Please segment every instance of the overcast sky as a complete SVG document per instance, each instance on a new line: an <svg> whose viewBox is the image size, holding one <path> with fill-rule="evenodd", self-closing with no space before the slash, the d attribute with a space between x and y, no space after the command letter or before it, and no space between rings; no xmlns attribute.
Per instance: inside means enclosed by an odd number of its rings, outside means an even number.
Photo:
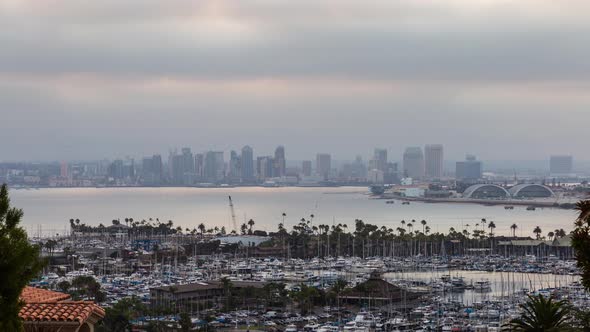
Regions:
<svg viewBox="0 0 590 332"><path fill-rule="evenodd" d="M191 146L195 151L239 148L246 143L254 147L255 155L271 153L276 145L284 144L289 159L309 159L317 152L331 152L337 160L350 159L357 154L368 156L375 146L388 148L393 160L402 155L404 146L443 143L447 159L461 159L467 151L485 159L546 159L550 153L567 153L584 160L588 149L590 114L590 0L481 0L291 1L212 1L134 0L66 1L0 0L0 160L37 160L92 159L165 153L171 147Z"/></svg>

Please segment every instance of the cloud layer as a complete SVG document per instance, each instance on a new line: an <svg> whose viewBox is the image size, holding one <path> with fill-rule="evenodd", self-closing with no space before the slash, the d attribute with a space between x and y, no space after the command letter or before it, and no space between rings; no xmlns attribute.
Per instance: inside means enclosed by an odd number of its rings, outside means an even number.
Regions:
<svg viewBox="0 0 590 332"><path fill-rule="evenodd" d="M438 141L446 145L449 158L460 158L467 150L489 159L541 159L552 153L584 154L585 125L590 119L590 36L590 4L586 1L519 0L515 1L468 0L376 1L165 1L145 0L84 2L76 1L29 1L7 0L0 3L0 139L4 160L33 159L83 159L146 154L188 144L197 150L212 148L231 149L248 143L256 148L255 154L269 153L276 144L284 144L294 159L309 158L318 151L331 151L342 160L359 153L366 154L375 146L389 147L393 156L406 146Z"/></svg>

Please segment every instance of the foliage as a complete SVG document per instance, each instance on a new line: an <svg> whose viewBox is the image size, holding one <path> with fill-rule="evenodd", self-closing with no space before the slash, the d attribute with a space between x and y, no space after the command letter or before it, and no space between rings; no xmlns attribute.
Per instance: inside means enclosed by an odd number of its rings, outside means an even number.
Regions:
<svg viewBox="0 0 590 332"><path fill-rule="evenodd" d="M523 304L520 305L523 311L522 316L511 320L504 328L505 330L516 331L561 331L568 328L568 322L573 312L569 302L563 300L555 302L552 298L547 298L541 295L536 296L528 296L528 300Z"/></svg>
<svg viewBox="0 0 590 332"><path fill-rule="evenodd" d="M71 286L70 282L66 281L68 280L62 280L64 281L60 281L57 285L57 287L61 292L68 293L69 290Z"/></svg>
<svg viewBox="0 0 590 332"><path fill-rule="evenodd" d="M142 304L138 298L134 297L124 298L120 300L112 307L106 309L106 314L101 324L97 329L97 332L117 332L130 331L131 327L130 321L144 315L148 314L148 310L146 306Z"/></svg>
<svg viewBox="0 0 590 332"><path fill-rule="evenodd" d="M22 323L19 318L18 314L23 304L20 300L20 294L29 281L38 275L42 270L44 263L40 256L40 247L30 244L25 230L19 226L23 215L23 211L10 206L10 201L6 184L0 188L0 314L0 331L18 331L22 329Z"/></svg>
<svg viewBox="0 0 590 332"><path fill-rule="evenodd" d="M190 316L186 313L184 312L180 314L179 320L179 324L181 328L181 331L186 332L186 331L190 331L193 325Z"/></svg>
<svg viewBox="0 0 590 332"><path fill-rule="evenodd" d="M95 278L91 276L78 276L72 280L72 284L73 290L72 295L76 298L91 297L97 302L103 302L105 299L105 294L101 290L101 286L99 282L95 280Z"/></svg>
<svg viewBox="0 0 590 332"><path fill-rule="evenodd" d="M590 200L582 201L577 203L576 208L579 212L579 215L575 223L576 228L572 233L572 246L575 252L577 264L581 271L581 275L582 283L587 290L590 290Z"/></svg>

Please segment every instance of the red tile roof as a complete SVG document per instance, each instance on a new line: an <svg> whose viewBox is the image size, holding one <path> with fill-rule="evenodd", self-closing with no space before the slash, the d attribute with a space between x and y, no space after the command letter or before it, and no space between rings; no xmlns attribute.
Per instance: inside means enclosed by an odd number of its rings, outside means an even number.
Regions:
<svg viewBox="0 0 590 332"><path fill-rule="evenodd" d="M26 303L18 314L24 321L58 321L71 322L75 321L82 323L94 314L100 318L104 318L106 312L92 301L75 301L67 300L71 297L67 294L31 287L26 287L21 294L21 299Z"/></svg>
<svg viewBox="0 0 590 332"><path fill-rule="evenodd" d="M44 289L32 287L27 287L21 292L21 298L24 302L28 304L33 303L55 303L59 301L65 300L71 298L68 294L52 291Z"/></svg>
<svg viewBox="0 0 590 332"><path fill-rule="evenodd" d="M55 303L42 303L28 304L23 307L18 315L25 321L77 321L81 323L85 322L93 313L95 313L102 318L105 314L103 309L99 307L91 301L82 301L78 302L68 301L67 302Z"/></svg>

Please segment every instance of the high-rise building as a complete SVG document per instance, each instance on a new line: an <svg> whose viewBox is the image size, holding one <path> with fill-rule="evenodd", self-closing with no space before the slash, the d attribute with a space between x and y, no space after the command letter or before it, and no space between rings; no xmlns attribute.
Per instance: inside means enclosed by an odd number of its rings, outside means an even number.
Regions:
<svg viewBox="0 0 590 332"><path fill-rule="evenodd" d="M257 170L258 180L263 181L269 178L273 177L273 173L274 161L272 156L262 156L257 158Z"/></svg>
<svg viewBox="0 0 590 332"><path fill-rule="evenodd" d="M425 159L425 174L427 178L434 179L438 179L442 178L443 174L443 146L439 144L427 144L424 149Z"/></svg>
<svg viewBox="0 0 590 332"><path fill-rule="evenodd" d="M408 147L405 151L403 157L403 161L404 177L409 177L415 179L423 179L425 171L424 166L424 156L421 147Z"/></svg>
<svg viewBox="0 0 590 332"><path fill-rule="evenodd" d="M194 185L196 178L194 158L190 148L182 148L182 153L181 180L181 184L186 185Z"/></svg>
<svg viewBox="0 0 590 332"><path fill-rule="evenodd" d="M183 185L184 175L184 157L181 153L181 155L176 154L171 157L171 163L170 167L171 171L171 178L172 184L177 185Z"/></svg>
<svg viewBox="0 0 590 332"><path fill-rule="evenodd" d="M143 158L142 163L142 171L141 180L144 185L160 185L162 182L163 172L162 159L160 155L154 155L151 157L147 157Z"/></svg>
<svg viewBox="0 0 590 332"><path fill-rule="evenodd" d="M274 167L273 176L278 177L286 176L285 175L286 171L286 167L285 150L283 146L279 146L275 149L274 160Z"/></svg>
<svg viewBox="0 0 590 332"><path fill-rule="evenodd" d="M224 179L224 171L225 165L222 151L208 151L205 156L204 167L204 176L206 181L213 183L219 182Z"/></svg>
<svg viewBox="0 0 590 332"><path fill-rule="evenodd" d="M374 151L374 155L372 160L370 162L370 169L376 169L381 171L384 172L386 171L388 159L387 155L387 151L386 149L382 149L376 148Z"/></svg>
<svg viewBox="0 0 590 332"><path fill-rule="evenodd" d="M108 176L116 180L124 179L125 177L125 172L123 160L119 159L115 160L109 165L108 170Z"/></svg>
<svg viewBox="0 0 590 332"><path fill-rule="evenodd" d="M62 160L60 167L60 177L64 178L68 178L69 174L68 169L69 169L68 164L67 162L63 161Z"/></svg>
<svg viewBox="0 0 590 332"><path fill-rule="evenodd" d="M240 181L242 177L241 164L241 158L236 151L232 150L230 153L230 157L228 171L228 177L230 182L238 182Z"/></svg>
<svg viewBox="0 0 590 332"><path fill-rule="evenodd" d="M329 179L331 170L331 156L330 154L322 153L318 153L316 157L316 174L321 177L322 177L326 180Z"/></svg>
<svg viewBox="0 0 590 332"><path fill-rule="evenodd" d="M241 154L241 178L242 182L251 182L255 179L254 172L254 168L253 149L249 146L245 145L242 149Z"/></svg>
<svg viewBox="0 0 590 332"><path fill-rule="evenodd" d="M550 157L550 173L556 175L567 175L573 173L573 157L570 155L554 155Z"/></svg>
<svg viewBox="0 0 590 332"><path fill-rule="evenodd" d="M201 153L195 155L195 172L199 181L203 180L204 176L204 155Z"/></svg>
<svg viewBox="0 0 590 332"><path fill-rule="evenodd" d="M306 160L302 162L302 175L305 176L311 176L312 170L312 163L310 160Z"/></svg>
<svg viewBox="0 0 590 332"><path fill-rule="evenodd" d="M456 179L461 180L479 180L482 176L482 162L477 160L475 156L471 155L467 155L465 161L461 161L456 163Z"/></svg>

